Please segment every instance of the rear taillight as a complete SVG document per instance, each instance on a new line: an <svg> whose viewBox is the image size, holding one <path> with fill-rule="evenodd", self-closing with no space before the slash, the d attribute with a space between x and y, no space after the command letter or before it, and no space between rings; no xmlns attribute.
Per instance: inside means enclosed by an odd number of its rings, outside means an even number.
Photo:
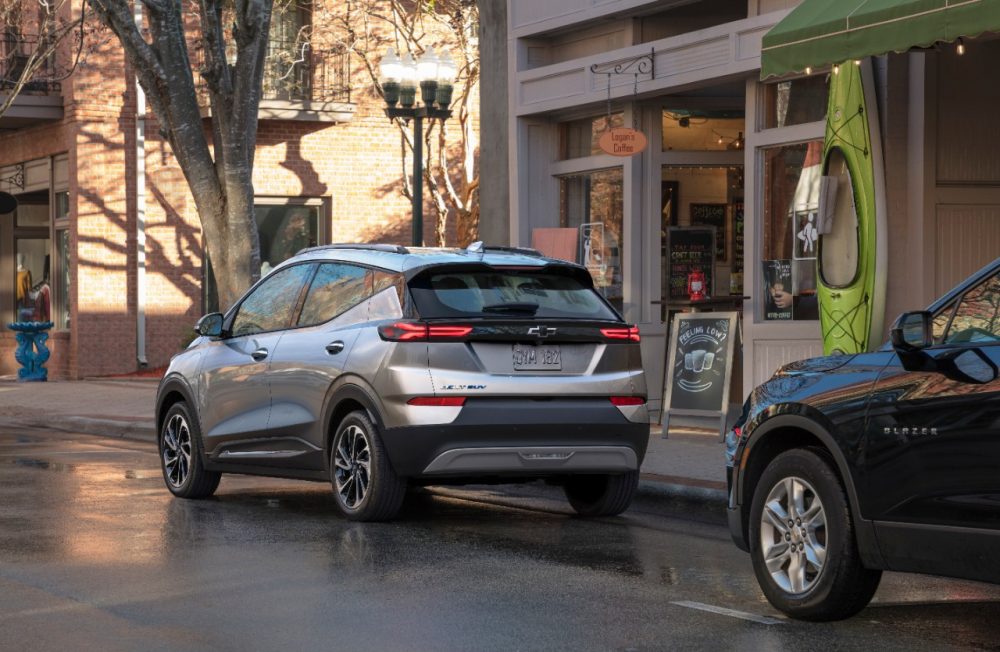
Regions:
<svg viewBox="0 0 1000 652"><path fill-rule="evenodd" d="M461 325L430 325L419 322L402 321L378 327L378 331L383 340L403 342L412 341L447 340L461 339L469 335L473 330L471 326Z"/></svg>
<svg viewBox="0 0 1000 652"><path fill-rule="evenodd" d="M414 397L408 401L408 405L419 406L446 407L462 407L467 397L460 397L448 396L446 397Z"/></svg>
<svg viewBox="0 0 1000 652"><path fill-rule="evenodd" d="M639 396L612 396L610 399L611 403L617 407L632 406L638 406L646 403L646 398Z"/></svg>
<svg viewBox="0 0 1000 652"><path fill-rule="evenodd" d="M638 342L640 341L640 334L637 326L630 326L625 328L606 328L600 329L601 334L606 338L612 340L620 340Z"/></svg>

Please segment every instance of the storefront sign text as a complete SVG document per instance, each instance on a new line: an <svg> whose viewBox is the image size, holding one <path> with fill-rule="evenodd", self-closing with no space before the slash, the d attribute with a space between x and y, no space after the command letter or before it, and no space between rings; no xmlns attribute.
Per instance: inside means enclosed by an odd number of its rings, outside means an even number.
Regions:
<svg viewBox="0 0 1000 652"><path fill-rule="evenodd" d="M604 152L611 155L624 157L631 156L641 153L647 147L647 139L643 133L629 128L614 128L605 132L598 141L599 148Z"/></svg>

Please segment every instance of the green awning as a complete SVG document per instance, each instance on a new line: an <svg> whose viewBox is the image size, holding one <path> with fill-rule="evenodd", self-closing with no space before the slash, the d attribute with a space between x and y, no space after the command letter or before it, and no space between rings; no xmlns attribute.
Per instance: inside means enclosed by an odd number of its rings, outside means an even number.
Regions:
<svg viewBox="0 0 1000 652"><path fill-rule="evenodd" d="M930 46L937 42L949 42L961 37L972 37L988 31L1000 31L1000 0L804 0L763 37L761 78L805 70L889 52L905 51L911 48Z"/></svg>

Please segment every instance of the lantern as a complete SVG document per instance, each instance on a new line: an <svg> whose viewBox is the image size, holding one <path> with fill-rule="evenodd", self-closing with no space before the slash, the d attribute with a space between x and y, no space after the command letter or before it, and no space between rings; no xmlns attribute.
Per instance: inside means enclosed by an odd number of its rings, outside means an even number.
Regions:
<svg viewBox="0 0 1000 652"><path fill-rule="evenodd" d="M705 276L700 269L697 268L688 274L687 285L687 290L691 301L698 301L706 298L705 282L706 282Z"/></svg>

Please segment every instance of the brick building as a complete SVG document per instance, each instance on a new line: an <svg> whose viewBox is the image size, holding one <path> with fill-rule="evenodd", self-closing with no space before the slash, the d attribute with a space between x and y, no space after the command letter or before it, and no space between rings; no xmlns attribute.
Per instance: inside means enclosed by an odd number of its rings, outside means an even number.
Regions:
<svg viewBox="0 0 1000 652"><path fill-rule="evenodd" d="M107 34L88 43L86 61L62 84L31 88L0 121L0 189L19 197L17 212L0 216L0 313L4 323L18 319L52 318L50 377L57 379L127 373L143 366L160 367L191 337L191 326L213 301L209 266L205 258L199 220L188 187L150 111L143 116L144 136L138 136L135 85L117 40ZM323 12L296 11L274 15L271 48L277 52L293 47L309 56L292 66L270 65L265 76L254 176L264 271L306 245L326 242L409 241L410 202L400 191L410 159L403 160L400 130L387 120L367 68L323 29L325 43L289 44L310 16L329 15L331 6ZM14 333L0 330L0 375L15 373ZM435 243L434 209L429 198L425 210L425 241ZM448 48L447 35L426 38L424 44ZM479 101L474 93L469 105L475 135ZM136 175L139 150L145 172ZM6 47L19 47L7 31Z"/></svg>

